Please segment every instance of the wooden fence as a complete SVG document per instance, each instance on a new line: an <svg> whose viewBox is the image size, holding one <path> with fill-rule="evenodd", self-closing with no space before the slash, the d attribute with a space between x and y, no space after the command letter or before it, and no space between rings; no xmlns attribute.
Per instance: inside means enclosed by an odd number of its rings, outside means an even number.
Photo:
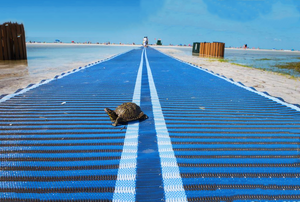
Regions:
<svg viewBox="0 0 300 202"><path fill-rule="evenodd" d="M204 57L224 57L225 43L217 42L210 43L202 42L200 45L199 56Z"/></svg>
<svg viewBox="0 0 300 202"><path fill-rule="evenodd" d="M0 60L22 60L27 59L27 55L25 39L25 33L23 24L11 23L10 21L9 23L5 23L1 25L0 26Z"/></svg>

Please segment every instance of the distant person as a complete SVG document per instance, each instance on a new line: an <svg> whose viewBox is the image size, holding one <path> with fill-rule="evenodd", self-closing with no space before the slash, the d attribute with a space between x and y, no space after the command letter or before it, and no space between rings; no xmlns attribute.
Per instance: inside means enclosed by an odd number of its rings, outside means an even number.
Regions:
<svg viewBox="0 0 300 202"><path fill-rule="evenodd" d="M148 39L146 35L143 40L143 46L146 47L148 46Z"/></svg>

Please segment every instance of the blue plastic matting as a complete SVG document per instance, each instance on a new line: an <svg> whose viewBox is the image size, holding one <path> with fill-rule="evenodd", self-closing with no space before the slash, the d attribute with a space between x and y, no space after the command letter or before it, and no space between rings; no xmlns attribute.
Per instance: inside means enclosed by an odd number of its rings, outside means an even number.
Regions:
<svg viewBox="0 0 300 202"><path fill-rule="evenodd" d="M141 201L165 201L169 202L204 201L300 201L300 163L299 159L300 131L300 112L299 108L242 86L198 67L182 62L165 55L152 48L139 48L82 69L63 77L58 77L54 79L5 97L0 100L0 154L1 158L0 173L0 201L23 202L32 202L43 201L52 202ZM113 109L125 102L136 102L149 117L146 121L135 121L123 126L112 127L110 120L103 109L108 107Z"/></svg>

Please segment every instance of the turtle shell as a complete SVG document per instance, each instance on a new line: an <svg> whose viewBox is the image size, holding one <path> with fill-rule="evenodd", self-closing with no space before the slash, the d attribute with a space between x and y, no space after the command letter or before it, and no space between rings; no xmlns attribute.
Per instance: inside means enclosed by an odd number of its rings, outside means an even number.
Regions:
<svg viewBox="0 0 300 202"><path fill-rule="evenodd" d="M144 113L142 112L140 107L134 103L130 102L126 102L128 103L123 103L123 104L119 106L114 110L118 117L122 118L123 121L126 122L140 119Z"/></svg>

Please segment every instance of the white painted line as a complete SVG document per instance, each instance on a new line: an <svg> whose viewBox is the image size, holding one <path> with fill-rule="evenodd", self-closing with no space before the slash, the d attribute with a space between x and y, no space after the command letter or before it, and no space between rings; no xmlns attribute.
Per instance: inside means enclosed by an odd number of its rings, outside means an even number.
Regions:
<svg viewBox="0 0 300 202"><path fill-rule="evenodd" d="M153 110L155 126L157 137L158 146L159 154L161 162L163 182L166 202L187 202L187 198L183 187L182 178L180 177L180 173L176 158L174 152L172 148L171 140L168 132L157 93L149 63L147 57L146 50L145 52L145 58L147 69L150 91L151 99ZM166 154L169 158L164 158ZM165 149L168 147L168 150ZM172 175L169 174L172 173Z"/></svg>
<svg viewBox="0 0 300 202"><path fill-rule="evenodd" d="M119 166L116 184L115 189L113 196L113 202L134 202L136 194L136 173L137 161L138 143L139 121L132 124L128 124L125 136L124 144ZM136 81L134 91L132 102L137 103L135 104L140 105L141 95L142 74L143 64L143 60L144 48L141 55L140 67L139 67ZM136 158L128 158L128 156L133 156Z"/></svg>

